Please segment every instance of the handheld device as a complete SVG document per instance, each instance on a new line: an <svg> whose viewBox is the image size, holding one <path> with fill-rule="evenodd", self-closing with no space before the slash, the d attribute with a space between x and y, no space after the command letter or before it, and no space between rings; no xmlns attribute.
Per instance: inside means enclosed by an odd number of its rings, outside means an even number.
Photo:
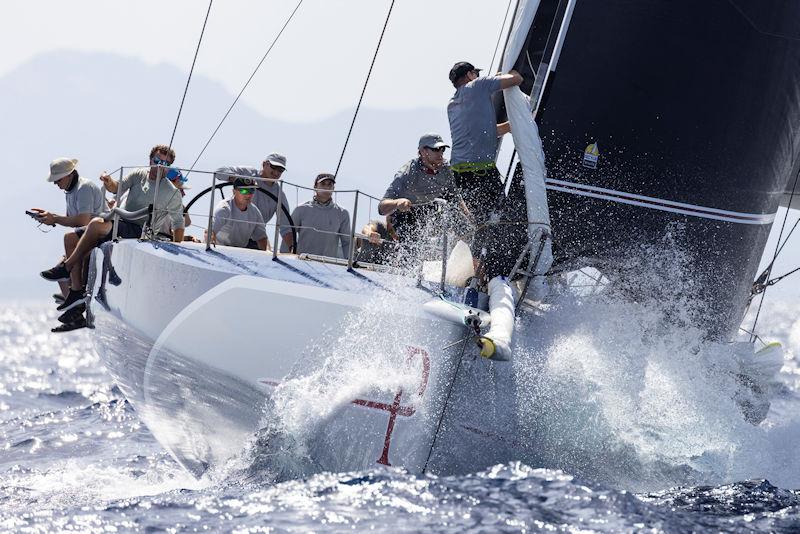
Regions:
<svg viewBox="0 0 800 534"><path fill-rule="evenodd" d="M31 217L38 221L40 218L40 214L36 212L28 210L26 210L25 213Z"/></svg>

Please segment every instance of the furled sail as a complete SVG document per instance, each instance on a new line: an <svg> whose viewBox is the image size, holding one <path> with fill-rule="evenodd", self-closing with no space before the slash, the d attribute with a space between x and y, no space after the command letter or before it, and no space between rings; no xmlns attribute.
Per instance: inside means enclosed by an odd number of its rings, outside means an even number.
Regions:
<svg viewBox="0 0 800 534"><path fill-rule="evenodd" d="M504 89L504 100L514 142L522 167L524 180L528 225L528 236L532 251L539 250L541 240L546 240L533 274L543 276L552 266L552 248L550 238L550 220L545 181L547 174L543 149L537 126L533 119L530 100L518 87ZM517 13L507 43L502 66L503 72L511 71L525 43L529 29L537 12L540 0L522 0L517 7Z"/></svg>

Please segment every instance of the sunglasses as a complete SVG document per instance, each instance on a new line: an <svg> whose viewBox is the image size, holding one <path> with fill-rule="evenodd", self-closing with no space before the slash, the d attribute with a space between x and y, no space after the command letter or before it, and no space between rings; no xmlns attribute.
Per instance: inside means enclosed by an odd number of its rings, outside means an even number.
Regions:
<svg viewBox="0 0 800 534"><path fill-rule="evenodd" d="M427 149L435 152L444 153L447 147L443 146L438 148L428 147L424 147L427 148Z"/></svg>
<svg viewBox="0 0 800 534"><path fill-rule="evenodd" d="M250 187L238 187L237 190L240 194L247 195L252 195L256 192L256 188Z"/></svg>
<svg viewBox="0 0 800 534"><path fill-rule="evenodd" d="M152 159L154 165L159 165L169 167L172 163L161 159L157 156L154 156Z"/></svg>
<svg viewBox="0 0 800 534"><path fill-rule="evenodd" d="M268 162L267 165L272 169L279 172L279 173L283 173L285 170L285 168L279 166L273 165L272 164Z"/></svg>

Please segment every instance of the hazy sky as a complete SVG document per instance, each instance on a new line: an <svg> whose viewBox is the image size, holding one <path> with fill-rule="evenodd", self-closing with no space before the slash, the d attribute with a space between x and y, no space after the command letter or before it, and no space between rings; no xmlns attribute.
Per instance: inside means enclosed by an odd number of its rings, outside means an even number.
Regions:
<svg viewBox="0 0 800 534"><path fill-rule="evenodd" d="M391 1L387 0L305 0L242 98L265 115L293 121L310 121L355 106ZM0 3L0 77L40 53L61 49L100 51L137 57L151 63L167 62L188 72L208 5L208 0L130 1L84 0L68 2L51 0L19 0ZM464 59L488 69L510 0L400 0L396 2L363 105L381 108L412 108L444 106L453 91L446 77L453 62ZM298 0L216 0L213 5L195 71L223 83L230 92L237 94L296 5Z"/></svg>

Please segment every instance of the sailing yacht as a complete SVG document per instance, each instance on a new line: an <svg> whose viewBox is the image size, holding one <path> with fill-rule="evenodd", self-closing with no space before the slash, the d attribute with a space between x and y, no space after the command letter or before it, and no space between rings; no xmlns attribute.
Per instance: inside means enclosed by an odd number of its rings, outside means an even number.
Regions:
<svg viewBox="0 0 800 534"><path fill-rule="evenodd" d="M688 319L711 339L732 340L752 294L753 279L779 205L787 200L790 180L798 170L800 58L800 6L782 1L716 0L699 3L658 0L522 0L517 3L503 53L503 70L516 69L526 79L521 89L506 90L497 103L498 121L510 120L524 181L529 238L510 277L521 281L518 294L502 292L485 310L465 304L464 279L452 275L469 269L448 244L446 227L442 232L442 252L432 275L410 276L346 260L144 239L107 242L93 253L90 268L90 311L96 347L120 388L157 439L187 469L198 476L236 456L259 429L269 428L274 436L307 418L317 420L312 447L304 451L318 469L361 470L375 464L402 466L412 472L443 472L454 449L441 436L456 429L482 436L494 445L459 461L465 470L515 458L514 429L504 397L518 385L511 363L481 361L474 340L493 331L507 340L513 357L513 313L547 313L524 295L532 287L539 299L570 271L591 266L612 286L632 296L654 291L690 292L697 312ZM778 349L753 359L755 348L747 344L748 360L742 371L746 411L756 424L766 414L757 394L782 360ZM325 373L360 373L358 364L374 354L388 355L385 365L350 390L325 381ZM493 428L482 428L461 419L452 399L468 397L470 403L491 406ZM287 388L302 389L308 376L317 376L314 392L287 400ZM662 262L638 261L663 253ZM506 319L511 298L512 322Z"/></svg>

